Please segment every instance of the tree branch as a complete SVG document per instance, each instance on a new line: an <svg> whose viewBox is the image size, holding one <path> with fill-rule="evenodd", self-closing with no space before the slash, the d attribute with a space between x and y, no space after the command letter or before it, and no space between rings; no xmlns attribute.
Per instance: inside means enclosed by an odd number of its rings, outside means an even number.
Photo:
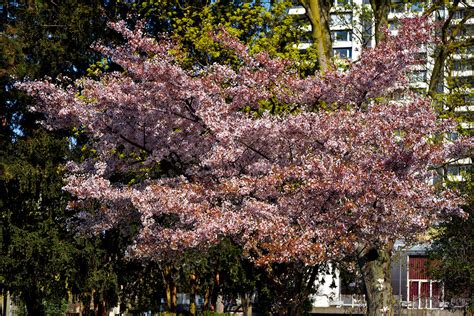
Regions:
<svg viewBox="0 0 474 316"><path fill-rule="evenodd" d="M123 140L132 145L142 150L143 150L149 154L153 153L152 152L152 150L147 149L145 146L141 145L134 141L128 138L121 134L118 136Z"/></svg>
<svg viewBox="0 0 474 316"><path fill-rule="evenodd" d="M268 160L268 161L272 161L272 159L257 149L253 148L252 146L245 143L241 141L238 141L239 143L243 145L247 148L251 150L259 155L264 158Z"/></svg>

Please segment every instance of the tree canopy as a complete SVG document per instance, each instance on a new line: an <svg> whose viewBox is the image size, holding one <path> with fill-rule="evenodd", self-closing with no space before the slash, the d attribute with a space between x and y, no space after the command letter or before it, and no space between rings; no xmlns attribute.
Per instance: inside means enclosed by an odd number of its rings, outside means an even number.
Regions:
<svg viewBox="0 0 474 316"><path fill-rule="evenodd" d="M404 76L407 66L415 62L415 47L430 40L430 28L423 19L416 18L405 21L397 36L385 35L385 41L363 53L360 61L342 73L335 70L302 78L292 69L289 60L271 58L264 52L249 55L249 49L224 30L214 36L217 41L235 54L239 62L238 67L218 64L191 70L183 69L172 51L176 49L169 40L158 42L145 36L141 27L129 31L124 22L110 24L128 40L125 44L113 47L100 45L96 48L124 70L106 73L97 79L84 78L65 88L50 81L25 82L17 85L39 100L34 110L45 113L48 126L55 128L75 126L90 135L95 154L81 163L70 163L66 189L77 198L70 206L79 210L89 230L102 231L110 228L129 216L131 208L139 213L142 227L129 251L130 256L159 259L177 256L185 249L210 246L226 236L236 240L257 263L299 260L313 264L355 252L370 254L396 238L412 236L425 229L445 213L460 213L459 204L463 202L452 189L434 186L430 181L432 168L452 157L469 154L472 144L469 138L446 143L442 137L456 126L450 121L439 121L428 100L404 92ZM127 172L143 172L142 180L135 183L120 181ZM390 102L383 97L388 93L399 96Z"/></svg>

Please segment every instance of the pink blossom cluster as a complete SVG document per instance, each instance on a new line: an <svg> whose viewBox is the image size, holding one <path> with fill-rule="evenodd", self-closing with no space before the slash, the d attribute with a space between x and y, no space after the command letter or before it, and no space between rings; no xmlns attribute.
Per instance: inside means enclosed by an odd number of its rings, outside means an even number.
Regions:
<svg viewBox="0 0 474 316"><path fill-rule="evenodd" d="M133 212L139 212L142 227L130 251L132 255L158 259L175 255L186 249L202 247L218 242L223 236L232 238L243 246L247 254L261 263L296 259L313 263L351 253L360 243L377 244L422 232L443 214L459 213L460 198L451 189L434 187L430 168L446 161L453 153L467 155L473 150L470 139L448 144L438 140L455 126L450 122L438 120L429 100L414 96L397 100L387 100L393 91L405 89L404 74L415 59L417 48L431 39L429 25L421 18L405 20L397 36L386 35L386 41L375 48L364 51L361 58L345 72L334 70L304 78L299 77L289 61L271 58L265 53L250 56L246 47L224 31L217 38L224 46L235 50L242 63L239 67L216 64L198 73L183 69L169 52L173 45L169 42L158 42L145 36L140 29L128 30L122 22L111 25L126 37L127 44L111 48L100 44L96 48L121 66L123 71L104 74L100 80L85 78L66 88L45 80L17 84L39 100L34 110L46 113L46 124L54 128L77 126L86 131L97 154L81 164L71 163L66 189L77 198L71 206L85 210L97 205L92 213L82 213L90 230L102 231L126 219ZM112 175L164 163L170 162L176 170L157 178L151 176L135 184L110 181ZM262 103L269 100L287 109L281 115L269 111L256 115ZM130 155L117 155L118 148Z"/></svg>

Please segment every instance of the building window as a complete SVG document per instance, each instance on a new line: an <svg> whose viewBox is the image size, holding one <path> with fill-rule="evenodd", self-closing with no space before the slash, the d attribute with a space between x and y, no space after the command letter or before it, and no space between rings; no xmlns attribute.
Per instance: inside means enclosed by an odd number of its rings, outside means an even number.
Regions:
<svg viewBox="0 0 474 316"><path fill-rule="evenodd" d="M466 47L460 48L458 48L455 50L457 54L470 54L474 53L474 45L471 45Z"/></svg>
<svg viewBox="0 0 474 316"><path fill-rule="evenodd" d="M414 281L410 281L409 285L410 289L410 296L409 298L412 308L424 309L427 308L437 308L441 307L441 289L442 287L440 282L433 281L429 280L418 280Z"/></svg>
<svg viewBox="0 0 474 316"><path fill-rule="evenodd" d="M392 1L389 12L393 14L400 13L402 13L406 11L405 4L404 2L398 1Z"/></svg>
<svg viewBox="0 0 474 316"><path fill-rule="evenodd" d="M427 80L427 71L425 70L416 70L412 72L410 76L410 81L413 82L426 82Z"/></svg>
<svg viewBox="0 0 474 316"><path fill-rule="evenodd" d="M417 52L419 53L415 53L415 61L419 64L426 64L428 60L428 56L426 52Z"/></svg>
<svg viewBox="0 0 474 316"><path fill-rule="evenodd" d="M468 95L464 95L463 100L466 105L474 105L474 95L472 94Z"/></svg>
<svg viewBox="0 0 474 316"><path fill-rule="evenodd" d="M331 26L347 26L345 27L352 25L352 14L350 13L335 13L330 15L331 20L330 22Z"/></svg>
<svg viewBox="0 0 474 316"><path fill-rule="evenodd" d="M423 12L424 8L424 3L420 2L417 1L412 4L411 3L410 10L412 12Z"/></svg>
<svg viewBox="0 0 474 316"><path fill-rule="evenodd" d="M462 19L464 16L464 11L463 9L459 9L459 10L454 12L453 15L453 19Z"/></svg>
<svg viewBox="0 0 474 316"><path fill-rule="evenodd" d="M465 176L466 174L469 170L470 166L468 165L449 165L447 169L447 174L450 176Z"/></svg>
<svg viewBox="0 0 474 316"><path fill-rule="evenodd" d="M335 0L335 6L338 7L342 7L348 5L352 4L351 3L351 1L349 0Z"/></svg>
<svg viewBox="0 0 474 316"><path fill-rule="evenodd" d="M470 89L474 88L474 79L472 76L464 77L460 77L462 76L458 77L457 77L454 82L453 81L455 87L462 88L470 88Z"/></svg>
<svg viewBox="0 0 474 316"><path fill-rule="evenodd" d="M468 25L461 29L461 30L457 35L457 37L469 37L474 36L474 26L470 25Z"/></svg>
<svg viewBox="0 0 474 316"><path fill-rule="evenodd" d="M331 34L332 40L335 42L347 41L351 41L352 39L352 32L349 30L339 30L335 31L332 31Z"/></svg>
<svg viewBox="0 0 474 316"><path fill-rule="evenodd" d="M362 43L363 47L372 47L373 29L372 22L371 20L363 19L362 22Z"/></svg>
<svg viewBox="0 0 474 316"><path fill-rule="evenodd" d="M408 300L411 308L437 308L441 307L442 297L443 299L443 291L442 284L436 280L432 280L429 276L429 266L431 263L426 256L408 256Z"/></svg>
<svg viewBox="0 0 474 316"><path fill-rule="evenodd" d="M332 50L335 57L336 56L342 59L348 59L352 58L352 48L336 48Z"/></svg>
<svg viewBox="0 0 474 316"><path fill-rule="evenodd" d="M447 139L450 141L456 141L459 137L459 133L457 132L452 132L447 135Z"/></svg>
<svg viewBox="0 0 474 316"><path fill-rule="evenodd" d="M472 70L472 65L470 62L472 61L455 60L453 63L453 70L458 71L468 71Z"/></svg>

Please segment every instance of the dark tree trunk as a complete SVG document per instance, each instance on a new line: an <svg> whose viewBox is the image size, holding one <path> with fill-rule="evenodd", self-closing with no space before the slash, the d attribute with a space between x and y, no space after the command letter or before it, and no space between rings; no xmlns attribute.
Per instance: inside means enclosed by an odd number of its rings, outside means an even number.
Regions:
<svg viewBox="0 0 474 316"><path fill-rule="evenodd" d="M8 311L8 307L7 309L8 303L8 291L1 290L3 291L1 292L2 298L2 307L1 314L2 316L7 315Z"/></svg>
<svg viewBox="0 0 474 316"><path fill-rule="evenodd" d="M209 307L210 303L209 305L210 288L208 287L207 287L205 292L204 297L203 307L204 311L209 311Z"/></svg>
<svg viewBox="0 0 474 316"><path fill-rule="evenodd" d="M195 274L191 274L190 280L191 286L190 300L190 304L189 309L190 315L196 315L197 311L196 303L197 285L196 279L197 279Z"/></svg>
<svg viewBox="0 0 474 316"><path fill-rule="evenodd" d="M304 312L301 307L302 306L297 305L296 306L292 306L288 308L288 312L287 315L298 316L300 316L304 314Z"/></svg>
<svg viewBox="0 0 474 316"><path fill-rule="evenodd" d="M42 305L42 301L38 292L36 289L29 289L31 290L26 290L26 292L23 298L25 303L28 314L29 315L41 316L46 314L45 313L44 306Z"/></svg>
<svg viewBox="0 0 474 316"><path fill-rule="evenodd" d="M361 254L358 259L358 264L363 277L365 293L367 304L367 316L393 315L393 300L390 273L390 264L392 245L390 244L382 248L380 247L367 247Z"/></svg>
<svg viewBox="0 0 474 316"><path fill-rule="evenodd" d="M176 285L174 281L172 281L166 284L166 311L169 312L176 312L177 304L177 290Z"/></svg>
<svg viewBox="0 0 474 316"><path fill-rule="evenodd" d="M430 79L428 92L431 97L435 97L439 93L443 91L439 89L444 77L444 67L446 59L449 56L448 47L450 39L449 38L449 34L451 26L451 22L453 18L455 12L459 5L460 0L454 0L451 8L446 19L443 24L440 30L440 38L441 42L435 55L435 60Z"/></svg>
<svg viewBox="0 0 474 316"><path fill-rule="evenodd" d="M176 283L174 279L174 274L175 272L173 267L169 266L168 266L163 269L163 280L165 285L165 289L166 301L165 310L168 312L176 312L177 302L177 292Z"/></svg>
<svg viewBox="0 0 474 316"><path fill-rule="evenodd" d="M220 282L220 275L218 271L217 271L214 278L214 284L212 287L211 293L210 296L210 309L213 311L215 311L217 302L218 294L219 296Z"/></svg>
<svg viewBox="0 0 474 316"><path fill-rule="evenodd" d="M106 302L104 301L100 301L98 305L98 316L105 316L107 315L107 311Z"/></svg>
<svg viewBox="0 0 474 316"><path fill-rule="evenodd" d="M431 72L431 77L430 79L428 92L430 96L434 98L439 93L443 91L438 90L440 86L444 77L444 63L447 56L446 52L444 47L440 45L437 52L436 51L435 62L433 68Z"/></svg>

